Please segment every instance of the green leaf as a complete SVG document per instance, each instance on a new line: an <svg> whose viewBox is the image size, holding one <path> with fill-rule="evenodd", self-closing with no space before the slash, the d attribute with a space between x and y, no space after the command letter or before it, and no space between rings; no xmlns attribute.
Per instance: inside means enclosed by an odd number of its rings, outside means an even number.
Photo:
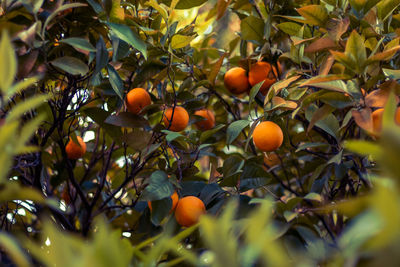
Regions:
<svg viewBox="0 0 400 267"><path fill-rule="evenodd" d="M223 177L228 177L233 175L239 173L244 165L244 160L240 157L237 155L231 155L233 156L229 156L226 160L224 160L222 168L222 174L225 176Z"/></svg>
<svg viewBox="0 0 400 267"><path fill-rule="evenodd" d="M359 66L355 66L358 64L354 61L354 58L352 57L347 56L346 54L341 52L330 50L331 55L332 54L336 61L340 62L340 63L346 67L346 69L354 73L354 72L357 73L359 72Z"/></svg>
<svg viewBox="0 0 400 267"><path fill-rule="evenodd" d="M154 172L153 172L149 179L149 180L145 182L148 184L145 188L142 194L141 199L144 201L151 201L160 200L164 198L170 197L174 192L174 188L167 175L165 172L158 170Z"/></svg>
<svg viewBox="0 0 400 267"><path fill-rule="evenodd" d="M314 125L320 128L332 136L337 139L337 132L340 128L339 123L337 119L333 114L329 114L329 115L322 119L317 121ZM315 105L311 105L306 111L306 116L307 120L311 121L313 114L316 112L317 108Z"/></svg>
<svg viewBox="0 0 400 267"><path fill-rule="evenodd" d="M241 29L242 39L247 40L253 40L258 42L261 43L263 39L264 35L264 25L265 25L263 20L257 17L251 15L241 21L240 27Z"/></svg>
<svg viewBox="0 0 400 267"><path fill-rule="evenodd" d="M377 10L377 14L378 18L382 21L384 21L390 16L391 16L394 11L400 4L400 0L381 0L376 6Z"/></svg>
<svg viewBox="0 0 400 267"><path fill-rule="evenodd" d="M160 5L158 4L156 0L150 0L148 1L144 4L152 7L159 12L162 17L163 17L165 21L166 20L168 19L168 15L167 10Z"/></svg>
<svg viewBox="0 0 400 267"><path fill-rule="evenodd" d="M148 125L148 122L144 118L140 116L134 115L128 112L121 112L117 115L112 115L107 118L104 122L112 125L123 127L131 128L144 127Z"/></svg>
<svg viewBox="0 0 400 267"><path fill-rule="evenodd" d="M109 76L109 80L112 87L115 92L120 98L122 101L123 99L124 87L123 82L117 71L116 71L112 65L108 64L107 67L108 72Z"/></svg>
<svg viewBox="0 0 400 267"><path fill-rule="evenodd" d="M183 135L177 132L175 132L167 130L162 130L163 133L167 134L166 137L167 142L171 142L176 139L179 138L184 137Z"/></svg>
<svg viewBox="0 0 400 267"><path fill-rule="evenodd" d="M264 82L265 81L262 81L258 83L251 88L249 96L249 105L250 107L252 103L259 91Z"/></svg>
<svg viewBox="0 0 400 267"><path fill-rule="evenodd" d="M32 11L33 13L37 13L42 6L44 1L45 0L36 0L32 1L32 7L33 7Z"/></svg>
<svg viewBox="0 0 400 267"><path fill-rule="evenodd" d="M107 134L115 140L119 142L120 141L122 136L122 132L120 127L105 123L105 120L109 117L110 113L100 108L94 107L89 107L91 108L87 108L83 109L84 114L88 116L94 121L103 129L104 129ZM127 141L128 145L130 145L131 144Z"/></svg>
<svg viewBox="0 0 400 267"><path fill-rule="evenodd" d="M342 93L336 92L326 92L328 93L322 95L319 99L324 103L328 104L333 107L339 109L341 109L355 105L354 104L354 102L347 96Z"/></svg>
<svg viewBox="0 0 400 267"><path fill-rule="evenodd" d="M332 157L327 163L328 164L334 163L335 164L340 164L342 161L343 154L343 150L341 150L341 151Z"/></svg>
<svg viewBox="0 0 400 267"><path fill-rule="evenodd" d="M16 182L7 182L0 190L0 202L6 202L16 200L29 200L33 201L37 203L44 204L45 200L42 194L38 191L34 189L28 187L24 187L20 185Z"/></svg>
<svg viewBox="0 0 400 267"><path fill-rule="evenodd" d="M24 153L25 145L31 138L33 134L34 134L41 123L45 118L46 116L45 114L41 114L29 121L22 127L20 137L18 141L18 147L17 147L15 152L18 153Z"/></svg>
<svg viewBox="0 0 400 267"><path fill-rule="evenodd" d="M68 9L73 8L82 7L87 6L87 4L81 3L71 3L69 4L63 5L59 7L50 14L47 18L44 24L42 29L41 36L44 37L46 29L51 20L56 17L59 13Z"/></svg>
<svg viewBox="0 0 400 267"><path fill-rule="evenodd" d="M316 142L318 143L305 143L299 146L298 147L295 152L300 152L298 151L304 150L310 148L318 147L323 146L327 146L328 144L320 142Z"/></svg>
<svg viewBox="0 0 400 267"><path fill-rule="evenodd" d="M307 80L301 84L300 83L300 87L307 86L311 86L325 89L344 93L347 92L346 85L341 79L343 79L347 77L348 76L336 75L328 75L326 76L317 76Z"/></svg>
<svg viewBox="0 0 400 267"><path fill-rule="evenodd" d="M91 52L95 52L96 50L96 48L87 40L83 38L73 37L69 38L63 39L59 41L61 43L65 43L70 45L74 47L75 48L80 49Z"/></svg>
<svg viewBox="0 0 400 267"><path fill-rule="evenodd" d="M349 0L351 7L357 11L357 12L361 12L364 14L366 14L371 8L377 4L380 0Z"/></svg>
<svg viewBox="0 0 400 267"><path fill-rule="evenodd" d="M128 146L134 149L135 150L141 151L142 150L148 146L151 139L151 133L135 128L133 131L125 135L123 141L128 144Z"/></svg>
<svg viewBox="0 0 400 267"><path fill-rule="evenodd" d="M0 44L0 56L1 60L0 67L0 88L5 95L11 86L15 77L17 69L17 63L15 54L10 40L7 32L3 31Z"/></svg>
<svg viewBox="0 0 400 267"><path fill-rule="evenodd" d="M98 14L104 11L103 10L103 9L101 5L99 4L94 0L87 0L87 1L96 13Z"/></svg>
<svg viewBox="0 0 400 267"><path fill-rule="evenodd" d="M312 193L308 193L305 197L304 195L304 199L320 202L322 202L322 199L321 195L314 192L310 192Z"/></svg>
<svg viewBox="0 0 400 267"><path fill-rule="evenodd" d="M176 6L174 7L177 9L188 9L199 6L208 1L206 0L180 0ZM166 2L170 2L172 1L168 1ZM168 6L170 6L169 3Z"/></svg>
<svg viewBox="0 0 400 267"><path fill-rule="evenodd" d="M172 49L178 49L183 48L190 44L193 39L197 37L195 36L189 36L177 34L173 35L175 36L172 36L170 45Z"/></svg>
<svg viewBox="0 0 400 267"><path fill-rule="evenodd" d="M255 189L265 185L270 181L270 177L266 172L261 165L254 162L248 161L247 161L244 166L243 171L240 178L240 191L243 192L251 189Z"/></svg>
<svg viewBox="0 0 400 267"><path fill-rule="evenodd" d="M158 226L161 222L169 213L171 209L172 205L172 199L169 197L159 200L155 200L151 202L152 211L151 212L151 221L154 225Z"/></svg>
<svg viewBox="0 0 400 267"><path fill-rule="evenodd" d="M12 236L4 232L0 232L0 246L9 256L17 266L22 267L27 267L31 266L26 254L20 247L18 244L17 240Z"/></svg>
<svg viewBox="0 0 400 267"><path fill-rule="evenodd" d="M219 125L215 127L214 128L207 131L203 131L200 136L200 142L202 143L208 139L208 138L212 136L226 126L224 125Z"/></svg>
<svg viewBox="0 0 400 267"><path fill-rule="evenodd" d="M9 98L18 93L19 93L28 87L39 81L39 77L28 77L30 78L26 78L13 85L8 91L6 97Z"/></svg>
<svg viewBox="0 0 400 267"><path fill-rule="evenodd" d="M375 158L379 158L382 154L383 152L381 147L377 144L372 142L360 140L353 140L349 141L346 141L344 144L345 148L351 151L361 155L366 156L372 155Z"/></svg>
<svg viewBox="0 0 400 267"><path fill-rule="evenodd" d="M400 70L396 70L383 68L382 70L386 77L390 78L391 79L396 79L396 80L400 79Z"/></svg>
<svg viewBox="0 0 400 267"><path fill-rule="evenodd" d="M382 126L384 130L389 127L392 127L396 125L396 120L395 116L397 107L397 102L395 93L392 90L389 95L388 100L384 108L384 111L382 119Z"/></svg>
<svg viewBox="0 0 400 267"><path fill-rule="evenodd" d="M101 35L96 45L96 59L95 74L99 73L103 68L107 66L108 62L108 52L106 46L106 45L102 36Z"/></svg>
<svg viewBox="0 0 400 267"><path fill-rule="evenodd" d="M250 123L250 121L244 120L238 120L240 121L236 121L230 124L227 129L227 143L228 145L232 143L239 135L243 129L247 127Z"/></svg>
<svg viewBox="0 0 400 267"><path fill-rule="evenodd" d="M320 108L319 108L314 112L307 129L307 132L309 132L318 121L323 119L325 118L335 110L335 108L329 105L325 105Z"/></svg>
<svg viewBox="0 0 400 267"><path fill-rule="evenodd" d="M289 222L295 219L298 215L299 214L291 211L286 210L283 215L287 222Z"/></svg>
<svg viewBox="0 0 400 267"><path fill-rule="evenodd" d="M52 65L70 74L75 75L85 75L89 70L88 66L80 60L76 58L68 56L64 56L56 59L50 62Z"/></svg>
<svg viewBox="0 0 400 267"><path fill-rule="evenodd" d="M114 35L120 39L126 42L142 53L145 59L147 59L147 46L145 42L134 32L128 26L120 24L117 24L109 22L107 24L111 30Z"/></svg>
<svg viewBox="0 0 400 267"><path fill-rule="evenodd" d="M24 114L24 113L28 111L36 108L40 105L44 103L49 97L49 95L37 95L39 96L34 96L25 100L25 101L18 103L10 112L6 119L7 123L17 119Z"/></svg>
<svg viewBox="0 0 400 267"><path fill-rule="evenodd" d="M356 67L357 73L362 73L364 70L364 65L366 58L366 51L364 43L364 38L360 35L358 34L356 30L353 30L346 44L345 53L347 57L352 58L352 60L356 63Z"/></svg>
<svg viewBox="0 0 400 267"><path fill-rule="evenodd" d="M372 210L363 213L355 218L354 218L343 232L340 237L338 244L343 253L346 257L350 257L356 253L357 253L360 247L378 233L384 228L384 223L380 214Z"/></svg>
<svg viewBox="0 0 400 267"><path fill-rule="evenodd" d="M302 25L296 23L290 22L285 22L277 25L278 28L282 31L286 33L291 36L298 36L300 31L302 27Z"/></svg>
<svg viewBox="0 0 400 267"><path fill-rule="evenodd" d="M326 9L321 5L309 5L301 8L298 8L297 11L300 15L306 19L306 23L309 24L324 27L326 22L328 18L328 13Z"/></svg>

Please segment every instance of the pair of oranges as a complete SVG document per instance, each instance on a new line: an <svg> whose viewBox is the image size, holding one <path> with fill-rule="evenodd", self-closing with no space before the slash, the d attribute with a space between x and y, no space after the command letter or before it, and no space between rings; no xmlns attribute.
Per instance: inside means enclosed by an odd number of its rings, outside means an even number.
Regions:
<svg viewBox="0 0 400 267"><path fill-rule="evenodd" d="M205 205L202 200L194 196L187 196L180 199L178 195L175 191L171 197L172 201L172 205L170 213L175 211L175 217L178 224L185 227L189 227L195 224L199 221L200 216L206 213ZM149 200L148 205L151 212L152 210L151 203Z"/></svg>
<svg viewBox="0 0 400 267"><path fill-rule="evenodd" d="M177 106L166 109L163 118L163 123L169 130L177 132L184 130L187 126L189 122L189 115L185 108L180 106ZM151 99L149 93L145 89L141 88L135 88L128 92L126 99L126 104L128 109L131 113L136 115L140 113L143 109L145 107L151 104ZM195 112L194 114L203 118L203 120L196 122L196 126L201 130L207 130L212 129L215 125L215 117L212 111L206 109L202 109Z"/></svg>
<svg viewBox="0 0 400 267"><path fill-rule="evenodd" d="M163 118L163 122L165 126L170 130L176 132L182 131L187 127L189 120L189 115L185 108L177 105L174 109L173 107L166 109ZM215 125L215 117L212 111L208 109L197 110L194 114L203 118L204 119L195 123L197 128L204 131L212 129Z"/></svg>
<svg viewBox="0 0 400 267"><path fill-rule="evenodd" d="M240 67L235 67L229 70L225 73L224 80L224 84L227 89L232 93L238 95L250 91L251 87L263 81L265 82L262 85L259 90L263 95L266 95L269 89L276 81L278 74L276 68L267 62L260 61L251 65L249 70L248 75L246 70Z"/></svg>

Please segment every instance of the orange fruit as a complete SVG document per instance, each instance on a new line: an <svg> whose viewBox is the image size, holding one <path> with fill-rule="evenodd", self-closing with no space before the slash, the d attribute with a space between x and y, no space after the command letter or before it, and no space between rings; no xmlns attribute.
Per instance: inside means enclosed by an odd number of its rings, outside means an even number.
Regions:
<svg viewBox="0 0 400 267"><path fill-rule="evenodd" d="M199 130L208 130L212 129L215 125L215 117L212 111L211 111L207 109L203 109L196 111L194 114L202 117L206 119L204 120L202 120L195 123Z"/></svg>
<svg viewBox="0 0 400 267"><path fill-rule="evenodd" d="M175 217L178 224L182 226L189 227L195 224L199 221L200 216L206 213L205 205L204 204L202 200L194 196L188 196L179 200L175 211Z"/></svg>
<svg viewBox="0 0 400 267"><path fill-rule="evenodd" d="M264 156L264 163L270 167L272 167L276 165L280 164L280 160L278 156L274 153L270 153L270 154Z"/></svg>
<svg viewBox="0 0 400 267"><path fill-rule="evenodd" d="M178 196L177 192L174 192L171 196L172 202L172 206L170 210L170 214L173 210L175 210L176 207L179 200L179 196ZM152 210L151 201L148 201L148 205L151 212Z"/></svg>
<svg viewBox="0 0 400 267"><path fill-rule="evenodd" d="M126 102L127 108L131 113L136 115L140 113L143 108L151 104L151 99L149 94L145 89L141 88L135 88L131 90L130 90L126 96Z"/></svg>
<svg viewBox="0 0 400 267"><path fill-rule="evenodd" d="M82 138L79 136L77 136L78 144L73 141L71 137L70 136L69 141L67 144L65 148L67 155L69 159L76 159L80 158L85 154L86 150L86 145Z"/></svg>
<svg viewBox="0 0 400 267"><path fill-rule="evenodd" d="M268 91L272 84L276 83L277 73L276 68L270 64L269 63L260 61L252 65L251 65L249 73L249 82L251 86L253 86L263 81L265 81L264 82L259 91L264 95L266 95Z"/></svg>
<svg viewBox="0 0 400 267"><path fill-rule="evenodd" d="M182 107L176 106L175 109L171 108L168 108L165 112L163 118L163 120L165 127L169 128L169 130L177 132L184 130L187 126L189 121L189 115L186 110L186 109Z"/></svg>
<svg viewBox="0 0 400 267"><path fill-rule="evenodd" d="M372 119L373 131L374 133L379 135L382 129L382 122L384 109L382 108L380 108L372 112ZM396 110L395 118L395 122L399 125L400 125L400 108L399 106Z"/></svg>
<svg viewBox="0 0 400 267"><path fill-rule="evenodd" d="M249 82L247 77L246 70L240 67L235 67L230 69L225 73L224 80L224 84L227 89L232 93L237 95L245 92L249 90L250 88Z"/></svg>
<svg viewBox="0 0 400 267"><path fill-rule="evenodd" d="M262 151L267 152L273 151L277 149L282 145L283 141L283 133L280 127L276 123L269 121L265 121L257 125L253 132L253 141L255 145L258 149Z"/></svg>

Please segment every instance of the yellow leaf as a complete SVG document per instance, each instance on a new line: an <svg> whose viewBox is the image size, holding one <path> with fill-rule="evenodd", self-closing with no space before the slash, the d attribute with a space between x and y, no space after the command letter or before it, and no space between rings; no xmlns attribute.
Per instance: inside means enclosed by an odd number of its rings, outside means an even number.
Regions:
<svg viewBox="0 0 400 267"><path fill-rule="evenodd" d="M13 47L9 38L8 33L3 32L2 37L0 43L0 56L1 60L0 67L0 88L5 94L11 86L15 76L17 67L16 59Z"/></svg>
<svg viewBox="0 0 400 267"><path fill-rule="evenodd" d="M182 48L190 44L191 42L195 37L196 36L186 36L177 34L173 36L171 40L171 44L170 44L172 49L177 49Z"/></svg>

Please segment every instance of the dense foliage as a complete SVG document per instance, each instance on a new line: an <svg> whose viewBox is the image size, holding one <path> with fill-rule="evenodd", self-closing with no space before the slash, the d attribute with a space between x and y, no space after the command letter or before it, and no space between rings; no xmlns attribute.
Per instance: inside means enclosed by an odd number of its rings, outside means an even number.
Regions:
<svg viewBox="0 0 400 267"><path fill-rule="evenodd" d="M1 1L0 14L0 230L0 262L5 266L338 266L396 266L400 264L400 154L400 116L398 105L400 70L400 1L396 0L209 0L80 0L74 1L52 0ZM273 121L283 132L283 142L264 153L253 139L254 128L264 121ZM181 227L191 220L173 212L183 203L177 202L175 191L179 197L196 196L204 203L206 212L194 226ZM150 101L143 92L139 111L130 106L128 94L133 88L142 88L149 93ZM188 112L189 122L177 126L167 119L179 106ZM240 75L247 77L239 92L230 86ZM199 110L209 109L214 122L206 124ZM268 62L268 77L254 69L261 62ZM244 69L229 77L224 73L236 67ZM180 112L174 118L187 119L184 111Z"/></svg>

